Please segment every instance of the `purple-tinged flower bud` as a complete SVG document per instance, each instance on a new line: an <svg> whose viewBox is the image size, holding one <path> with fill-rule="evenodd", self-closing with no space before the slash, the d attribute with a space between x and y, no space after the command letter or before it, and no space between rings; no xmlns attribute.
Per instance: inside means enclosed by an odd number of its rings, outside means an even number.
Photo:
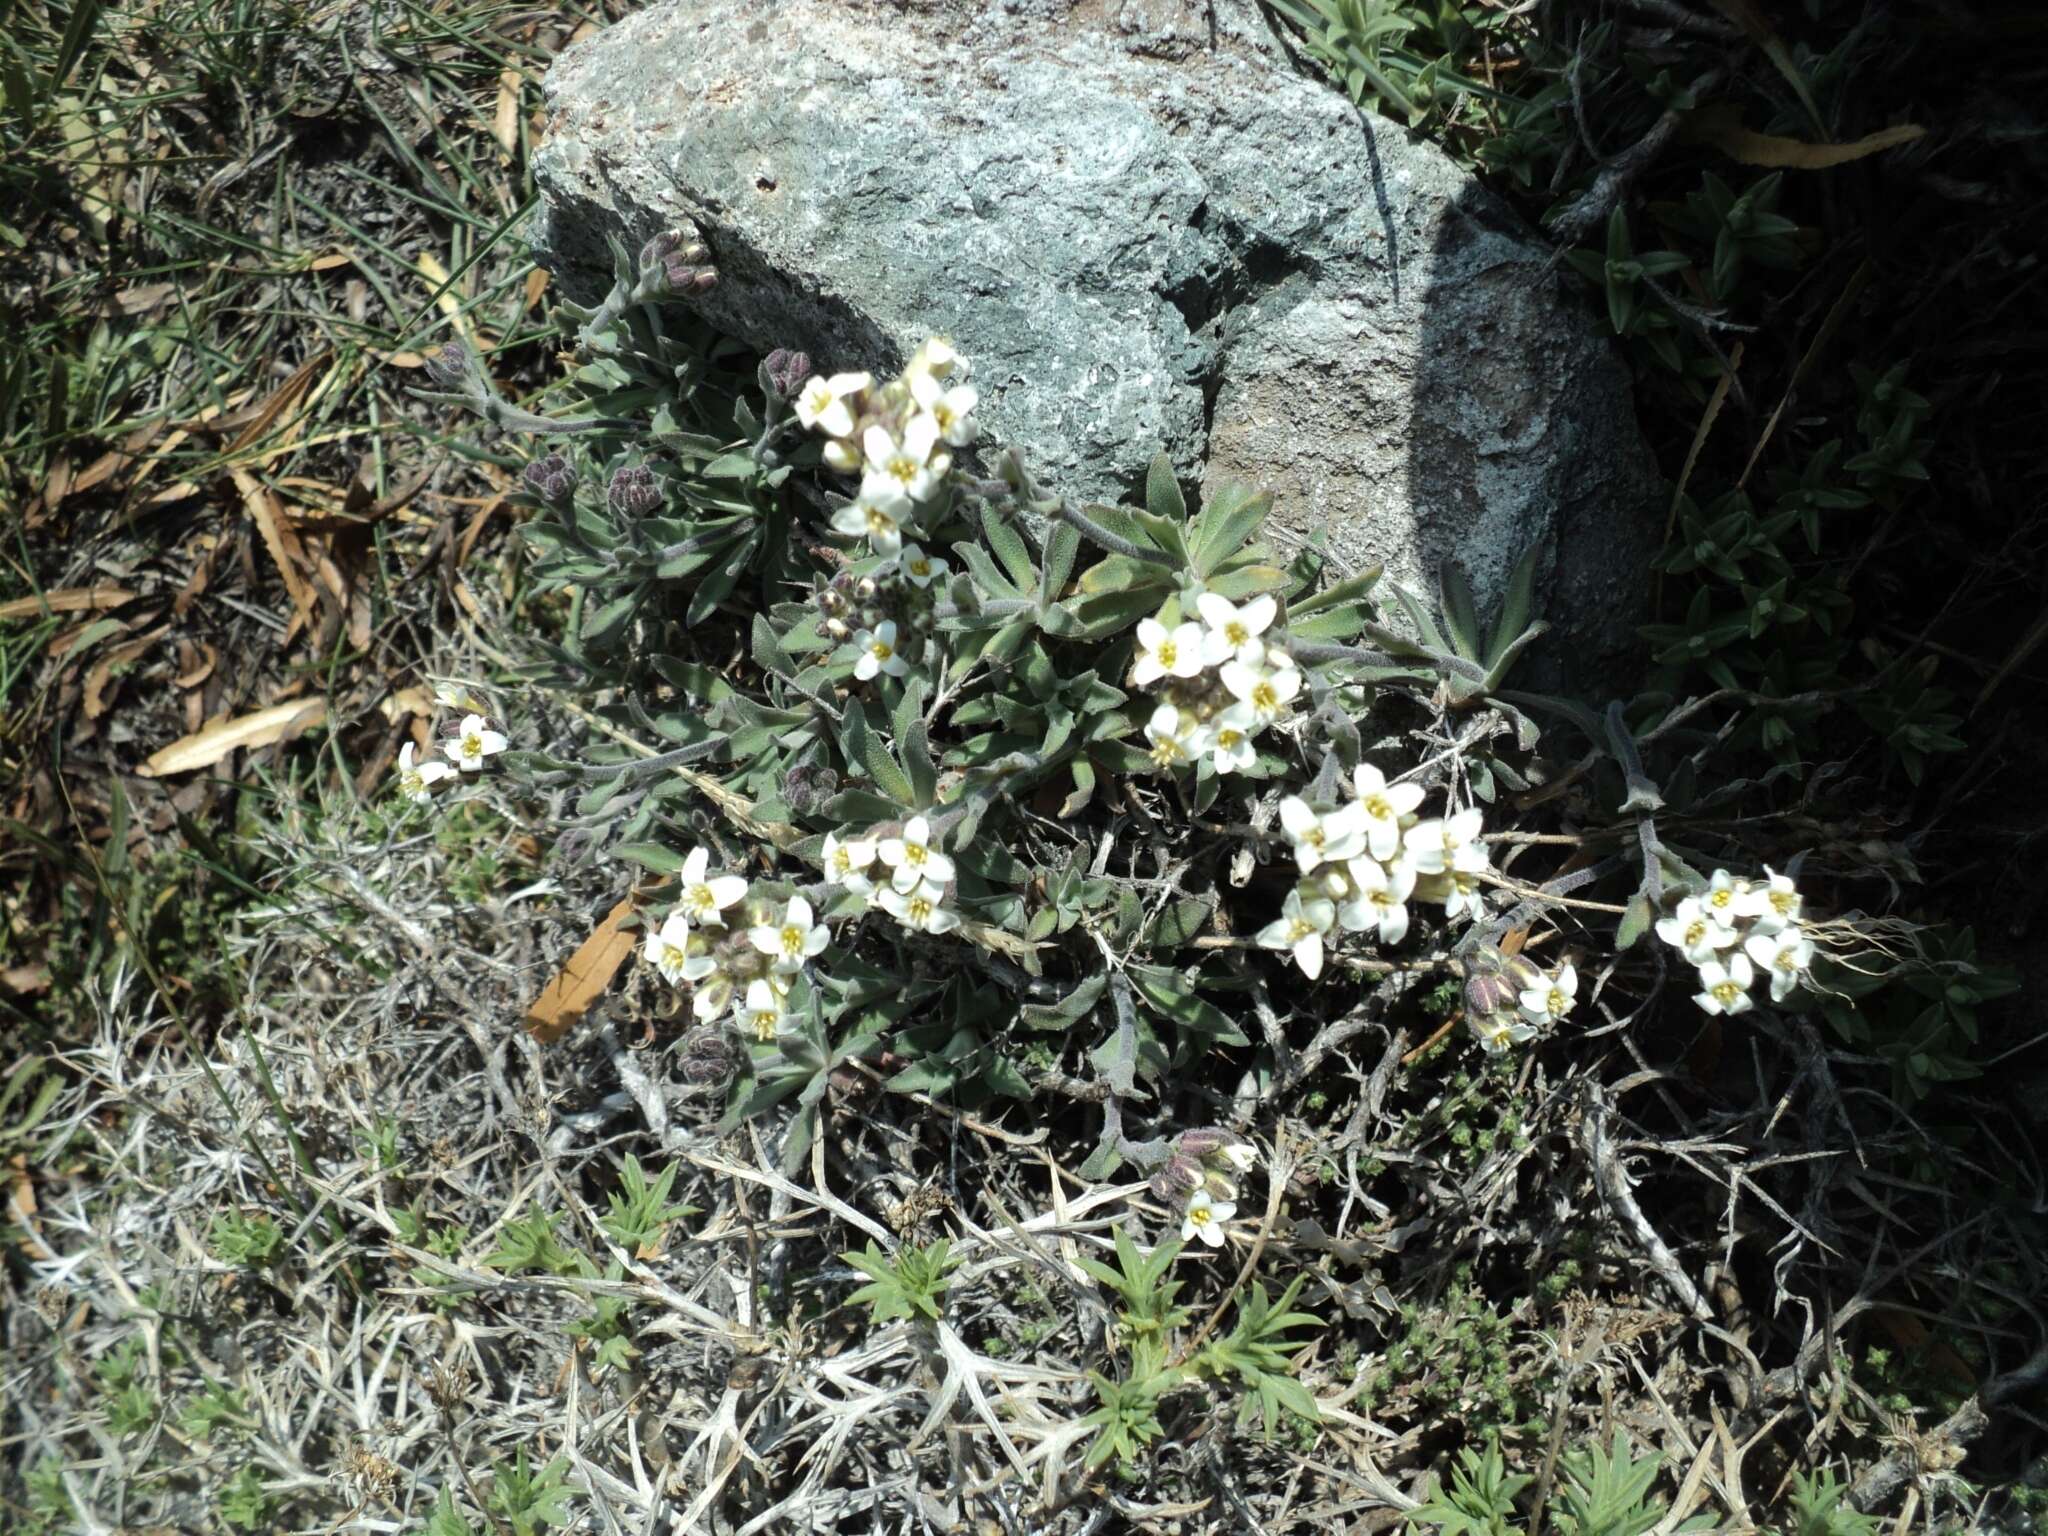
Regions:
<svg viewBox="0 0 2048 1536"><path fill-rule="evenodd" d="M450 392L472 387L475 366L472 354L467 345L459 340L450 340L425 360L424 366L431 382L441 389Z"/></svg>
<svg viewBox="0 0 2048 1536"><path fill-rule="evenodd" d="M612 510L622 516L644 516L660 509L664 502L663 493L651 470L646 465L629 465L615 472L608 487L607 498Z"/></svg>
<svg viewBox="0 0 2048 1536"><path fill-rule="evenodd" d="M817 815L840 788L840 781L837 772L823 764L805 764L790 769L784 776L781 797L794 815Z"/></svg>
<svg viewBox="0 0 2048 1536"><path fill-rule="evenodd" d="M1177 1154L1151 1176L1148 1182L1148 1190L1162 1202L1177 1205L1205 1182L1203 1171L1196 1163Z"/></svg>
<svg viewBox="0 0 2048 1536"><path fill-rule="evenodd" d="M1489 1018L1504 1011L1511 1011L1517 1004L1518 992L1510 978L1503 971L1491 971L1469 976L1463 987L1464 1005L1468 1016L1475 1019Z"/></svg>
<svg viewBox="0 0 2048 1536"><path fill-rule="evenodd" d="M766 389L784 400L793 398L814 370L808 354L778 347L770 353L761 366Z"/></svg>
<svg viewBox="0 0 2048 1536"><path fill-rule="evenodd" d="M571 499L577 479L568 458L558 452L551 452L528 463L522 477L525 487L544 503L553 506L563 506Z"/></svg>
<svg viewBox="0 0 2048 1536"><path fill-rule="evenodd" d="M1198 1159L1206 1158L1218 1152L1233 1139L1222 1130L1213 1128L1196 1128L1183 1133L1177 1143L1177 1150L1184 1155Z"/></svg>
<svg viewBox="0 0 2048 1536"><path fill-rule="evenodd" d="M680 1071L685 1080L697 1086L711 1086L725 1081L735 1068L734 1051L717 1028L699 1028L685 1036L681 1046Z"/></svg>

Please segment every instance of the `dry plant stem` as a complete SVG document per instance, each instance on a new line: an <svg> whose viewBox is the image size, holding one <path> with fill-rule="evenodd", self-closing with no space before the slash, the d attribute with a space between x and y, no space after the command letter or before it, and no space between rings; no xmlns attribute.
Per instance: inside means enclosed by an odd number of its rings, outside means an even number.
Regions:
<svg viewBox="0 0 2048 1536"><path fill-rule="evenodd" d="M1673 1253L1642 1212L1631 1191L1628 1178L1607 1136L1609 1106L1604 1089L1588 1080L1581 1120L1582 1146L1595 1173L1597 1185L1617 1220L1642 1248L1648 1261L1696 1321L1709 1322L1713 1313L1696 1285L1684 1272Z"/></svg>
<svg viewBox="0 0 2048 1536"><path fill-rule="evenodd" d="M1626 913L1626 906L1611 903L1599 902L1553 894L1482 871L1477 877L1487 884L1507 891L1525 900L1552 905L1619 915Z"/></svg>

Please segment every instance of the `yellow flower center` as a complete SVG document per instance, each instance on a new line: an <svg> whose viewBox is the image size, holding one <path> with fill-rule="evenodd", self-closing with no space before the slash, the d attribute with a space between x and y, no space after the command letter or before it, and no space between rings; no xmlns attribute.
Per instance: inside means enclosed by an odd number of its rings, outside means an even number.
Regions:
<svg viewBox="0 0 2048 1536"><path fill-rule="evenodd" d="M1711 995L1725 1008L1731 1007L1734 1001L1741 995L1742 989L1732 981L1725 981L1714 986L1711 990Z"/></svg>
<svg viewBox="0 0 2048 1536"><path fill-rule="evenodd" d="M937 401L931 408L931 415L943 433L951 430L957 418L953 410L942 401Z"/></svg>
<svg viewBox="0 0 2048 1536"><path fill-rule="evenodd" d="M662 954L661 965L668 968L679 968L685 963L687 956L684 950L672 944L664 944Z"/></svg>
<svg viewBox="0 0 2048 1536"><path fill-rule="evenodd" d="M1554 988L1548 992L1546 1001L1547 1007L1547 1012L1554 1016L1563 1014L1570 1007L1570 1001L1561 990Z"/></svg>
<svg viewBox="0 0 2048 1536"><path fill-rule="evenodd" d="M1304 919L1296 918L1292 923L1289 933L1290 943L1297 943L1316 934L1317 930L1313 924Z"/></svg>
<svg viewBox="0 0 2048 1536"><path fill-rule="evenodd" d="M1156 651L1156 655L1160 663L1170 670L1177 662L1177 647L1171 639L1161 641Z"/></svg>
<svg viewBox="0 0 2048 1536"><path fill-rule="evenodd" d="M780 941L783 952L788 956L793 957L801 956L804 952L807 936L805 928L793 925L784 925L780 932Z"/></svg>
<svg viewBox="0 0 2048 1536"><path fill-rule="evenodd" d="M1796 892L1786 891L1772 891L1769 895L1769 901L1775 912L1781 916L1789 915L1797 905L1798 897Z"/></svg>
<svg viewBox="0 0 2048 1536"><path fill-rule="evenodd" d="M1693 947L1702 943L1706 938L1709 926L1704 919L1696 919L1684 932L1685 947Z"/></svg>
<svg viewBox="0 0 2048 1536"><path fill-rule="evenodd" d="M1243 733L1234 728L1224 727L1219 730L1217 739L1219 747L1226 750L1234 750L1245 740Z"/></svg>
<svg viewBox="0 0 2048 1536"><path fill-rule="evenodd" d="M914 896L908 904L908 912L913 923L920 926L928 922L934 910L932 903L926 897Z"/></svg>
<svg viewBox="0 0 2048 1536"><path fill-rule="evenodd" d="M481 756L483 751L483 744L481 736L475 733L471 733L464 736L461 741L461 749L464 756L469 757Z"/></svg>
<svg viewBox="0 0 2048 1536"><path fill-rule="evenodd" d="M870 535L885 535L893 531L896 526L894 519L878 508L870 507L867 512L867 525Z"/></svg>
<svg viewBox="0 0 2048 1536"><path fill-rule="evenodd" d="M843 875L851 872L851 861L848 853L843 847L835 850L832 858L831 867L834 874Z"/></svg>
<svg viewBox="0 0 2048 1536"><path fill-rule="evenodd" d="M1782 950L1775 958L1774 965L1778 970L1791 974L1798 970L1797 959L1792 950Z"/></svg>
<svg viewBox="0 0 2048 1536"><path fill-rule="evenodd" d="M1370 818L1377 821L1385 821L1392 820L1394 816L1393 808L1385 798L1377 794L1367 796L1363 801L1363 806Z"/></svg>
<svg viewBox="0 0 2048 1536"><path fill-rule="evenodd" d="M1275 689L1270 682L1262 680L1253 686L1250 701L1260 713L1273 713L1278 711L1281 702Z"/></svg>
<svg viewBox="0 0 2048 1536"><path fill-rule="evenodd" d="M928 577L931 573L931 562L927 559L919 559L911 562L909 568L912 575L919 577Z"/></svg>
<svg viewBox="0 0 2048 1536"><path fill-rule="evenodd" d="M886 663L893 657L894 649L889 643L878 639L871 644L870 651L878 662Z"/></svg>
<svg viewBox="0 0 2048 1536"><path fill-rule="evenodd" d="M1241 622L1233 620L1223 627L1224 636L1234 648L1241 647L1249 641L1252 637L1247 627Z"/></svg>
<svg viewBox="0 0 2048 1536"><path fill-rule="evenodd" d="M1155 763L1162 766L1168 766L1185 761L1185 754L1179 742L1167 736L1156 741L1150 755Z"/></svg>
<svg viewBox="0 0 2048 1536"><path fill-rule="evenodd" d="M699 914L714 912L716 908L715 898L709 886L704 883L687 888L684 894L684 903Z"/></svg>
<svg viewBox="0 0 2048 1536"><path fill-rule="evenodd" d="M885 472L906 487L915 480L922 467L915 459L906 454L898 454L888 460Z"/></svg>
<svg viewBox="0 0 2048 1536"><path fill-rule="evenodd" d="M1709 904L1718 910L1731 906L1734 894L1732 890L1726 889L1711 891L1708 900Z"/></svg>

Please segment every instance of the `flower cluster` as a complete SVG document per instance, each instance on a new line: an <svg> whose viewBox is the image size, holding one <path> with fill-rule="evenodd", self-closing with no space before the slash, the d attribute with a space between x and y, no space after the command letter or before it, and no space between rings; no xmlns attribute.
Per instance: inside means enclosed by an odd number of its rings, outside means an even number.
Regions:
<svg viewBox="0 0 2048 1536"><path fill-rule="evenodd" d="M1749 993L1759 974L1768 978L1771 1001L1782 1004L1805 980L1816 950L1801 924L1802 897L1791 879L1767 868L1760 884L1716 869L1704 895L1682 899L1674 913L1656 923L1656 934L1696 967L1701 988L1693 1000L1710 1015L1738 1014L1756 1005Z"/></svg>
<svg viewBox="0 0 2048 1536"><path fill-rule="evenodd" d="M694 1016L708 1023L730 1012L735 1025L764 1042L771 1040L787 1019L787 1002L796 978L829 941L829 931L815 919L808 900L796 894L779 908L772 902L754 899L747 881L739 875L711 875L708 851L699 846L688 855L680 873L681 890L676 904L660 927L648 935L645 958L671 985L691 984Z"/></svg>
<svg viewBox="0 0 2048 1536"><path fill-rule="evenodd" d="M952 931L960 923L957 914L945 906L946 890L954 875L954 861L940 850L926 816L911 817L896 835L876 836L874 830L842 841L836 833L827 835L822 853L826 880L889 912L902 926L913 931L937 935ZM878 860L885 872L878 883L874 868Z"/></svg>
<svg viewBox="0 0 2048 1536"><path fill-rule="evenodd" d="M1256 935L1260 946L1288 952L1306 976L1316 979L1323 967L1326 938L1335 930L1376 933L1383 944L1399 944L1410 928L1409 902L1414 899L1442 903L1448 918L1484 916L1485 908L1479 883L1489 864L1479 838L1484 825L1477 809L1437 818L1418 818L1424 791L1414 784L1388 782L1379 768L1361 763L1354 772L1351 797L1334 810L1319 813L1303 798L1291 795L1280 803L1280 823L1290 842L1300 878L1283 903L1281 916Z"/></svg>
<svg viewBox="0 0 2048 1536"><path fill-rule="evenodd" d="M1463 996L1467 1025L1488 1054L1496 1054L1534 1038L1542 1027L1561 1023L1576 1007L1580 979L1573 964L1567 960L1548 973L1525 957L1504 958L1496 951L1482 949L1470 958Z"/></svg>
<svg viewBox="0 0 2048 1536"><path fill-rule="evenodd" d="M904 547L906 526L913 523L922 505L936 499L953 464L950 449L973 442L976 428L968 418L977 401L977 391L965 382L969 366L946 341L935 337L921 345L897 380L876 388L871 373L852 372L808 379L793 404L799 423L826 436L823 458L832 469L861 475L858 495L833 516L834 530L852 537L865 537L877 553L895 557Z"/></svg>
<svg viewBox="0 0 2048 1536"><path fill-rule="evenodd" d="M398 785L400 794L414 803L430 803L434 784L457 777L458 772L480 772L487 758L507 750L510 739L494 728L481 703L465 691L442 688L437 702L467 711L451 735L437 741L445 762L416 756L414 743L406 742L398 753Z"/></svg>
<svg viewBox="0 0 2048 1536"><path fill-rule="evenodd" d="M1186 1132L1178 1140L1166 1163L1151 1178L1148 1185L1155 1196L1182 1208L1182 1241L1197 1237L1209 1247L1219 1247L1226 1237L1224 1224L1236 1213L1237 1176L1250 1170L1256 1159L1255 1148L1214 1129L1199 1129Z"/></svg>
<svg viewBox="0 0 2048 1536"><path fill-rule="evenodd" d="M1240 606L1215 593L1205 591L1195 600L1201 622L1185 621L1170 628L1155 617L1138 624L1139 651L1129 679L1136 687L1158 687L1161 699L1144 729L1154 764L1169 772L1208 757L1218 775L1246 770L1256 761L1253 738L1285 717L1304 680L1292 656L1264 637L1277 616L1277 601L1267 594Z"/></svg>
<svg viewBox="0 0 2048 1536"><path fill-rule="evenodd" d="M901 678L908 674L934 628L935 606L950 568L945 559L931 555L914 543L903 543L892 562L865 575L844 569L814 594L823 616L823 633L836 642L852 641L858 650L853 675L862 682L879 676Z"/></svg>

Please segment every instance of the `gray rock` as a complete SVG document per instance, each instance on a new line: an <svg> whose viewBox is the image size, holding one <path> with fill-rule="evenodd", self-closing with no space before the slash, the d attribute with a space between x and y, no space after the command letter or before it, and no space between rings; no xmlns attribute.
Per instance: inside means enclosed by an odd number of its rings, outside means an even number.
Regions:
<svg viewBox="0 0 2048 1536"><path fill-rule="evenodd" d="M1660 528L1623 370L1543 267L1548 252L1448 158L1295 71L1252 0L898 0L668 0L563 53L546 80L552 118L535 168L544 196L537 245L573 288L578 270L608 270L607 233L631 244L687 216L703 229L722 276L704 306L711 320L760 348L802 347L827 368L893 368L925 334L948 334L974 362L985 430L1022 450L1047 483L1083 499L1119 499L1162 447L1189 483L1246 482L1277 493L1271 529L1284 544L1320 535L1343 567L1383 564L1391 577L1428 590L1440 560L1458 559L1489 607L1524 550L1542 544L1544 606L1585 660L1624 647Z"/></svg>

